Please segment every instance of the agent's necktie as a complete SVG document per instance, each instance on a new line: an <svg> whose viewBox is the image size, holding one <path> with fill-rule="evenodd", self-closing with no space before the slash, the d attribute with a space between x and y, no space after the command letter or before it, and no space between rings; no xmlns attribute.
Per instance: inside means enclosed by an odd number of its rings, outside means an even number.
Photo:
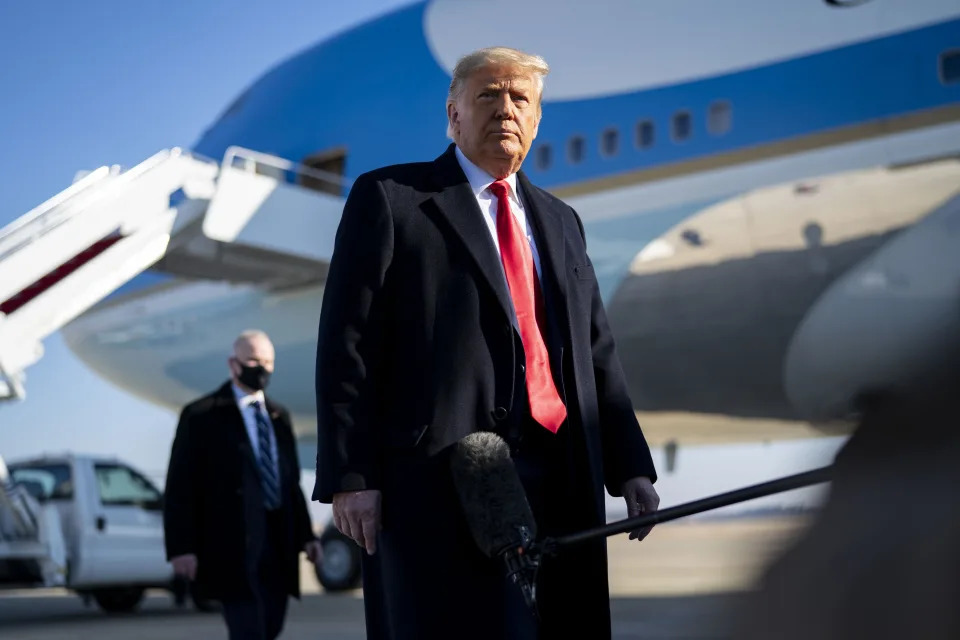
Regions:
<svg viewBox="0 0 960 640"><path fill-rule="evenodd" d="M277 469L272 456L269 433L271 428L263 412L259 401L255 401L251 405L254 410L256 418L258 442L258 465L267 509L273 510L279 507L281 503L279 478Z"/></svg>

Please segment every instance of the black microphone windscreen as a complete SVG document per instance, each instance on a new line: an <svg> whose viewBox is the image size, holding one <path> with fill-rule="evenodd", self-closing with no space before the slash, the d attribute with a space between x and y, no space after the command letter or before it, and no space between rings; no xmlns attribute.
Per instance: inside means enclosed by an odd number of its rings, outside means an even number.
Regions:
<svg viewBox="0 0 960 640"><path fill-rule="evenodd" d="M492 557L498 555L508 548L519 546L524 543L524 531L531 541L536 535L536 523L523 486L505 441L495 433L482 431L468 435L455 445L451 459L451 467L453 478L469 527L478 546L485 555Z"/></svg>

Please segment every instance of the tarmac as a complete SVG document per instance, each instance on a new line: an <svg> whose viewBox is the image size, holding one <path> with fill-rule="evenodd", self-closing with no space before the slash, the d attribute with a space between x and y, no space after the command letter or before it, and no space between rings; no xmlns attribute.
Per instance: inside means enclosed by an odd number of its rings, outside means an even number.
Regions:
<svg viewBox="0 0 960 640"><path fill-rule="evenodd" d="M658 525L644 542L630 541L625 534L609 538L611 609L615 639L700 640L723 640L731 638L731 628L754 584L766 565L810 522L805 516L720 520L688 520ZM136 613L109 616L74 595L56 589L8 592L0 598L0 638L7 640L143 640L191 638L227 639L225 627L219 614L198 612L190 608L178 609L168 593L150 593ZM302 578L304 598L291 601L282 640L363 640L365 636L362 591L325 595L320 589L309 565L305 563Z"/></svg>

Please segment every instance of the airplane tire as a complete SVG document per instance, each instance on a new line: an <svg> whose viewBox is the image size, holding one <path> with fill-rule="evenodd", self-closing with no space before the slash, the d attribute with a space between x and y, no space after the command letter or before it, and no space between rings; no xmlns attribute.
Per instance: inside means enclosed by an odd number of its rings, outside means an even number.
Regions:
<svg viewBox="0 0 960 640"><path fill-rule="evenodd" d="M145 593L143 588L137 587L114 587L116 588L98 589L92 593L93 597L97 604L104 612L111 613L126 613L135 610L139 605L143 599Z"/></svg>
<svg viewBox="0 0 960 640"><path fill-rule="evenodd" d="M351 590L361 585L361 558L360 549L355 542L331 526L320 537L323 553L323 558L316 568L317 579L326 592L337 592Z"/></svg>

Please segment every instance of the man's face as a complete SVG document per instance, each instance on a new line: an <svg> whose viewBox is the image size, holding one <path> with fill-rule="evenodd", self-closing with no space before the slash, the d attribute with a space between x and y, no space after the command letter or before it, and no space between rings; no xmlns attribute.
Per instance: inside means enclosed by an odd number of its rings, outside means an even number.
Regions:
<svg viewBox="0 0 960 640"><path fill-rule="evenodd" d="M236 378L241 374L241 365L253 367L259 365L263 366L266 371L270 373L274 372L274 364L275 354L273 344L266 338L257 336L239 341L234 350L234 355L230 362L230 368Z"/></svg>
<svg viewBox="0 0 960 640"><path fill-rule="evenodd" d="M512 166L513 172L520 166L537 134L540 117L540 97L534 76L520 68L508 64L483 67L472 74L466 81L462 94L456 102L448 104L447 109L456 143L468 158L482 168L492 173L491 167ZM499 178L506 176L494 175Z"/></svg>

